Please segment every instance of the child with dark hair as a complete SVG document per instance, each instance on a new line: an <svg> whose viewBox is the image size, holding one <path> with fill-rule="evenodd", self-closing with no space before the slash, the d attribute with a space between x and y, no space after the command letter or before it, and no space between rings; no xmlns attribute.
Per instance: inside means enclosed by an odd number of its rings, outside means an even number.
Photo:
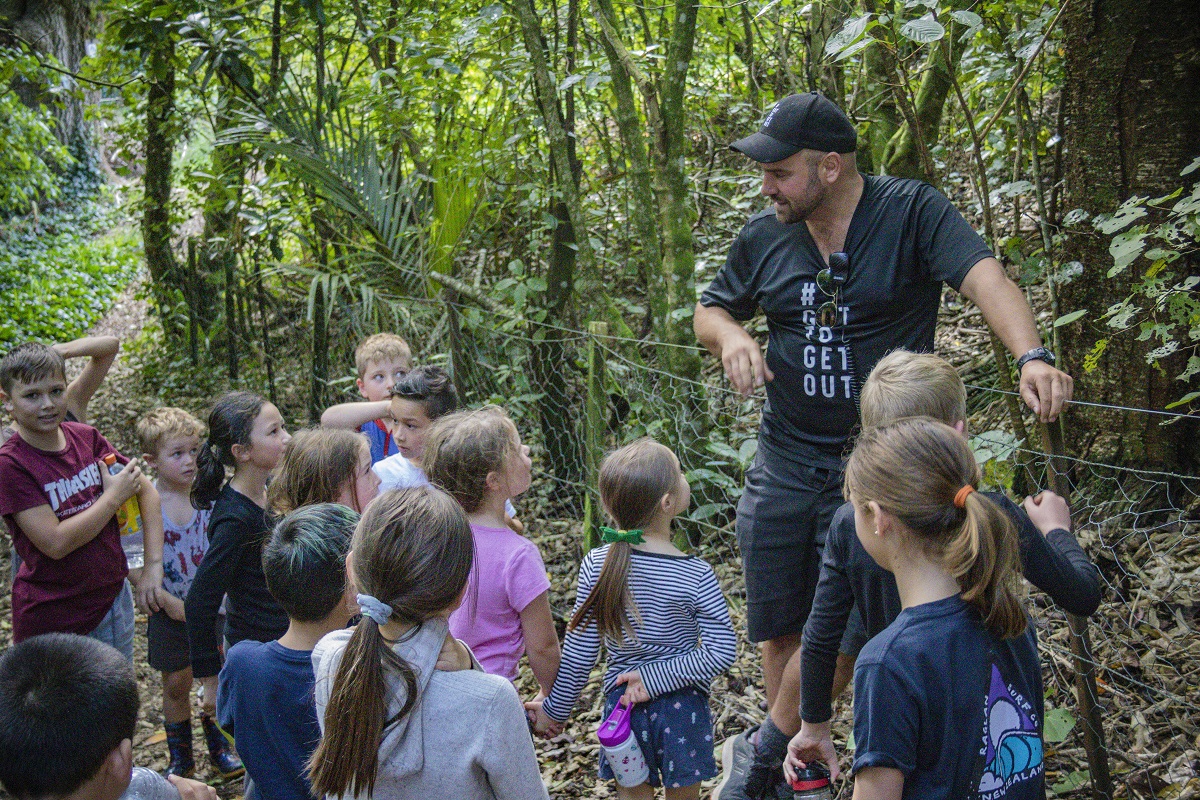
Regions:
<svg viewBox="0 0 1200 800"><path fill-rule="evenodd" d="M458 395L450 376L440 366L422 366L414 369L399 378L391 390L390 413L392 420L392 437L399 452L376 463L373 468L381 481L381 491L425 485L429 482L422 467L426 436L434 421L458 410Z"/></svg>
<svg viewBox="0 0 1200 800"><path fill-rule="evenodd" d="M603 648L607 654L604 719L621 703L635 705L630 722L650 770L648 782L636 787L615 786L620 798L653 798L656 786L663 785L668 800L698 799L701 782L716 775L708 696L710 681L730 667L736 658L736 640L726 603L712 568L702 559L681 553L672 543L672 520L687 509L691 492L674 452L651 439L641 439L608 455L599 474L599 498L618 529L601 528L604 544L588 553L580 567L575 607L564 638L562 663L548 699L525 706L536 715L536 730L550 733L568 719ZM614 780L614 772L601 752L600 778Z"/></svg>
<svg viewBox="0 0 1200 800"><path fill-rule="evenodd" d="M263 572L270 592L289 616L288 631L275 642L242 641L231 648L221 671L217 701L220 723L234 738L257 796L266 800L308 800L313 794L304 769L320 737L313 700L312 650L325 634L345 627L351 615L344 562L359 514L342 504L326 503L305 506L289 514L276 527L262 552Z"/></svg>
<svg viewBox="0 0 1200 800"><path fill-rule="evenodd" d="M79 358L89 359L78 375L68 383L65 391L66 421L87 423L87 409L92 398L101 385L114 362L120 346L120 340L115 336L102 335L98 336L86 336L67 342L50 345L51 349L60 355L64 361ZM11 427L5 427L0 432L0 443L11 437L14 431Z"/></svg>
<svg viewBox="0 0 1200 800"><path fill-rule="evenodd" d="M268 478L278 465L290 438L278 409L257 394L233 391L217 401L208 419L209 434L198 455L197 472L192 489L192 503L198 509L213 509L209 529L209 547L196 573L185 604L193 676L204 684L203 710L211 715L216 712L217 677L221 664L221 644L215 631L222 599L226 597L226 623L224 637L227 647L243 640L266 642L279 638L288 628L288 617L269 592L263 574L261 551L271 526L266 489ZM226 483L225 468L233 467L233 477Z"/></svg>
<svg viewBox="0 0 1200 800"><path fill-rule="evenodd" d="M893 574L902 607L894 621L864 646L855 665L854 797L882 800L957 800L965 797L1046 798L1043 750L1043 689L1035 631L1018 598L1021 569L1019 540L1012 520L997 502L977 491L981 473L971 448L956 429L927 417L911 417L863 430L846 467L844 491L853 508L855 532L864 549L880 567ZM784 767L790 778L808 756L793 741ZM1071 522L1064 504L1042 521L1057 529L1069 529Z"/></svg>
<svg viewBox="0 0 1200 800"><path fill-rule="evenodd" d="M120 455L94 427L67 420L67 386L63 356L48 346L30 343L15 348L0 361L0 397L13 418L14 435L0 447L0 511L8 525L21 564L12 581L13 639L17 642L37 634L56 631L91 635L116 647L133 660L133 597L126 579L130 570L121 543L117 514L127 500L137 495L143 520L145 556L138 585L138 601L152 611L160 610L163 528L158 494L137 464ZM112 454L124 468L112 476L102 460Z"/></svg>
<svg viewBox="0 0 1200 800"><path fill-rule="evenodd" d="M473 670L443 671L438 667L448 631L447 617L461 602L474 560L473 534L462 508L450 497L431 486L384 493L367 509L353 537L346 567L363 619L355 628L335 631L323 638L313 651L316 709L323 736L309 764L314 796L371 796L399 800L452 797L458 800L532 800L547 797L520 702L512 685L505 679Z"/></svg>
<svg viewBox="0 0 1200 800"><path fill-rule="evenodd" d="M138 687L132 666L117 650L94 639L71 634L54 633L35 636L11 647L0 658L0 784L18 800L60 799L65 800L136 800L154 790L157 797L169 781L183 800L217 800L216 792L204 784L175 776L165 779L146 769L133 767L132 741L138 716Z"/></svg>

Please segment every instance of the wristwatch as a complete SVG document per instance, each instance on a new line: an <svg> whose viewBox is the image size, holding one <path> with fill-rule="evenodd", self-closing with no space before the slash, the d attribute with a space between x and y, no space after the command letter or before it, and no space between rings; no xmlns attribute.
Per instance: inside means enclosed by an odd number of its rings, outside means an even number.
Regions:
<svg viewBox="0 0 1200 800"><path fill-rule="evenodd" d="M1056 359L1053 353L1042 345L1023 354L1016 362L1016 367L1019 374L1025 364L1033 360L1039 360L1044 362L1051 366L1054 366Z"/></svg>

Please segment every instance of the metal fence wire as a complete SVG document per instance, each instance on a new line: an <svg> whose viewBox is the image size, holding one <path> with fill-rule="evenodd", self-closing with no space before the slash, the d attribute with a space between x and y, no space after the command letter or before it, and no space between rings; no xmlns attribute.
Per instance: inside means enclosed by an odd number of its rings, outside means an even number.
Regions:
<svg viewBox="0 0 1200 800"><path fill-rule="evenodd" d="M999 427L972 436L972 446L999 489L1019 462L1038 486L1069 495L1077 537L1103 576L1107 591L1100 611L1073 633L1064 613L1033 589L1026 603L1038 629L1046 692L1046 760L1053 795L1105 797L1200 797L1200 554L1200 477L1135 469L1072 457L1059 449L1021 441ZM641 436L651 436L676 450L692 486L693 501L682 526L692 545L713 564L736 562L734 516L745 473L754 459L762 397L746 399L732 390L710 358L702 375L684 379L660 367L664 344L611 335L603 322L584 330L530 323L463 306L430 351L449 362L465 404L496 403L506 408L534 453L536 510L538 517L598 523L594 473L601 454ZM1003 391L980 380L978 366L967 368L971 417L994 417ZM1091 687L1079 685L1080 674L1093 674Z"/></svg>

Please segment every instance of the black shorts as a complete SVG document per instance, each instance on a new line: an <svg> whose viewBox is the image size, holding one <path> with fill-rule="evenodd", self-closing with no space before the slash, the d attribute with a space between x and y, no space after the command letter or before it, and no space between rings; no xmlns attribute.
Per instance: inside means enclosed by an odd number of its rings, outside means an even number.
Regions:
<svg viewBox="0 0 1200 800"><path fill-rule="evenodd" d="M190 667L190 651L186 623L171 619L163 610L149 615L147 624L148 660L151 667L160 672L176 672Z"/></svg>
<svg viewBox="0 0 1200 800"><path fill-rule="evenodd" d="M760 446L753 466L746 474L745 490L737 506L736 530L746 583L748 635L751 641L760 642L791 635L800 635L811 609L819 576L822 550L833 514L842 503L842 471L794 462L772 453Z"/></svg>

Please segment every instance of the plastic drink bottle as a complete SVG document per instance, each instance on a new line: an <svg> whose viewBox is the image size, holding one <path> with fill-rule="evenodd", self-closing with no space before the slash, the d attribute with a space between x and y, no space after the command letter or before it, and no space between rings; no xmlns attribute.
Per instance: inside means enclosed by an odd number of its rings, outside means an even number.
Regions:
<svg viewBox="0 0 1200 800"><path fill-rule="evenodd" d="M792 800L832 800L833 794L828 772L819 763L810 763L805 768L796 770L797 778L789 783L794 792Z"/></svg>
<svg viewBox="0 0 1200 800"><path fill-rule="evenodd" d="M618 783L626 787L638 786L647 781L649 777L649 768L641 751L630 725L631 706L622 698L608 718L601 723L597 735L607 761Z"/></svg>
<svg viewBox="0 0 1200 800"><path fill-rule="evenodd" d="M120 800L180 800L180 794L174 785L157 773L145 767L134 767L130 784L125 793L121 796Z"/></svg>
<svg viewBox="0 0 1200 800"><path fill-rule="evenodd" d="M138 569L144 565L144 550L143 525L137 496L128 499L118 511L117 518L120 531L122 547L125 553L128 569ZM114 475L120 473L124 467L116 462L116 455L111 453L104 456L103 460L110 474Z"/></svg>

